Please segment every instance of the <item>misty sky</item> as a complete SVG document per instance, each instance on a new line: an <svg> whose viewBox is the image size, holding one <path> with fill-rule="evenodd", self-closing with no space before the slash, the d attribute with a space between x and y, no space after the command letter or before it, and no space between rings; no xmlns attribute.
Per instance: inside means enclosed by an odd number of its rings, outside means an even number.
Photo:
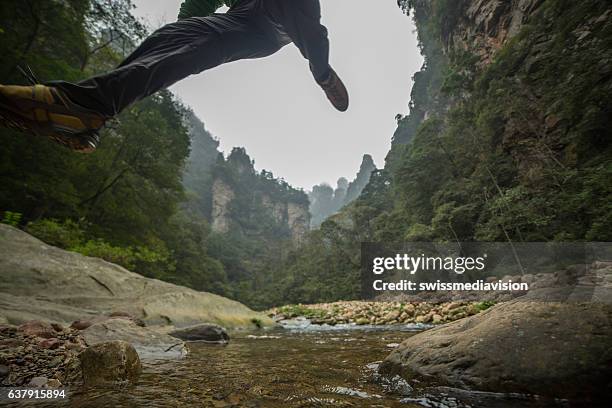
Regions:
<svg viewBox="0 0 612 408"><path fill-rule="evenodd" d="M244 146L255 161L256 168L268 170L297 187L308 189L321 182L333 184L341 176L352 179L356 173L364 153L370 153L380 168L383 164L395 126L395 114L407 112L413 74L421 67L422 59L418 51L413 22L398 9L396 0L321 0L323 20L329 31L331 46L331 63L348 87L351 95L351 107L345 114L335 111L311 76L306 62L292 43L274 55L264 59L234 62L186 79L173 86L171 90L201 118L210 132L221 141L221 150L227 153L235 146ZM175 20L181 0L135 0L137 15L144 18L152 28Z"/></svg>

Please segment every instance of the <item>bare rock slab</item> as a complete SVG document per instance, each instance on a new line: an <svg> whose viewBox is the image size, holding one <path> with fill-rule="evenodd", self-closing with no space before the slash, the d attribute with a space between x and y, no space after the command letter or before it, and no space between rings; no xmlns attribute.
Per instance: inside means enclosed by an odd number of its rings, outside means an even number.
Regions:
<svg viewBox="0 0 612 408"><path fill-rule="evenodd" d="M212 322L231 328L254 328L254 320L268 326L274 324L270 319L238 302L210 293L198 291L138 275L112 263L50 246L20 230L0 223L0 315L16 325L31 320L37 320L69 324L80 319L86 322L98 316L111 314L127 314L137 320L141 320L148 325L186 326L206 322Z"/></svg>

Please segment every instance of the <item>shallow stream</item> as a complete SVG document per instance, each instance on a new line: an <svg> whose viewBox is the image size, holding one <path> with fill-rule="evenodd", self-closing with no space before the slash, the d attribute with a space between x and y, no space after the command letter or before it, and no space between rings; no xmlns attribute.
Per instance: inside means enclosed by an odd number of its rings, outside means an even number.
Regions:
<svg viewBox="0 0 612 408"><path fill-rule="evenodd" d="M553 404L524 397L489 393L474 393L445 388L432 388L411 392L411 387L398 377L393 381L382 381L376 374L377 365L401 341L424 328L415 326L377 328L371 327L322 327L297 325L290 329L278 329L266 331L234 333L228 346L215 346L191 343L188 358L178 361L145 362L143 374L137 384L123 389L94 389L71 392L70 399L63 404L49 403L36 406L107 407L283 407L421 407L444 408L473 407L526 407L565 406L561 403Z"/></svg>

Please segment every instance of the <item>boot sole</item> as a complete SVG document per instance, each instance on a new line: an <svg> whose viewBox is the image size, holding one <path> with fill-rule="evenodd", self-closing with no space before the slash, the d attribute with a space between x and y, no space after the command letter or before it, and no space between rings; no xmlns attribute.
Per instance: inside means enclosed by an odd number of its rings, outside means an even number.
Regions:
<svg viewBox="0 0 612 408"><path fill-rule="evenodd" d="M15 108L8 103L6 98L0 95L0 123L6 127L38 137L45 137L57 143L74 151L82 153L91 153L95 150L99 140L99 135L97 129L88 130L80 132L48 122L44 124L29 119L17 113ZM31 108L44 105L31 101Z"/></svg>
<svg viewBox="0 0 612 408"><path fill-rule="evenodd" d="M37 137L44 137L49 139L58 144L80 153L91 153L95 150L99 140L98 131L94 130L78 133L74 133L73 131L49 124L48 126L42 126L36 122L28 120L6 109L0 103L0 122L3 126Z"/></svg>

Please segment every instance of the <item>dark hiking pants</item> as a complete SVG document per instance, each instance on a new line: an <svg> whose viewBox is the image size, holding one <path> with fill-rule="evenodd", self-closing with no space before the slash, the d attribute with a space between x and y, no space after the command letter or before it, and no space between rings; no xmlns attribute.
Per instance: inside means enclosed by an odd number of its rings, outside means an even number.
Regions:
<svg viewBox="0 0 612 408"><path fill-rule="evenodd" d="M145 40L134 52L113 71L88 79L76 84L60 81L49 84L64 90L75 103L108 116L114 116L131 104L190 75L236 60L260 58L269 56L291 42L295 43L305 58L309 60L311 70L316 80L324 79L329 73L328 53L329 47L326 28L320 23L320 0L241 0L225 14L214 14L208 17L197 17L181 20L162 27Z"/></svg>

